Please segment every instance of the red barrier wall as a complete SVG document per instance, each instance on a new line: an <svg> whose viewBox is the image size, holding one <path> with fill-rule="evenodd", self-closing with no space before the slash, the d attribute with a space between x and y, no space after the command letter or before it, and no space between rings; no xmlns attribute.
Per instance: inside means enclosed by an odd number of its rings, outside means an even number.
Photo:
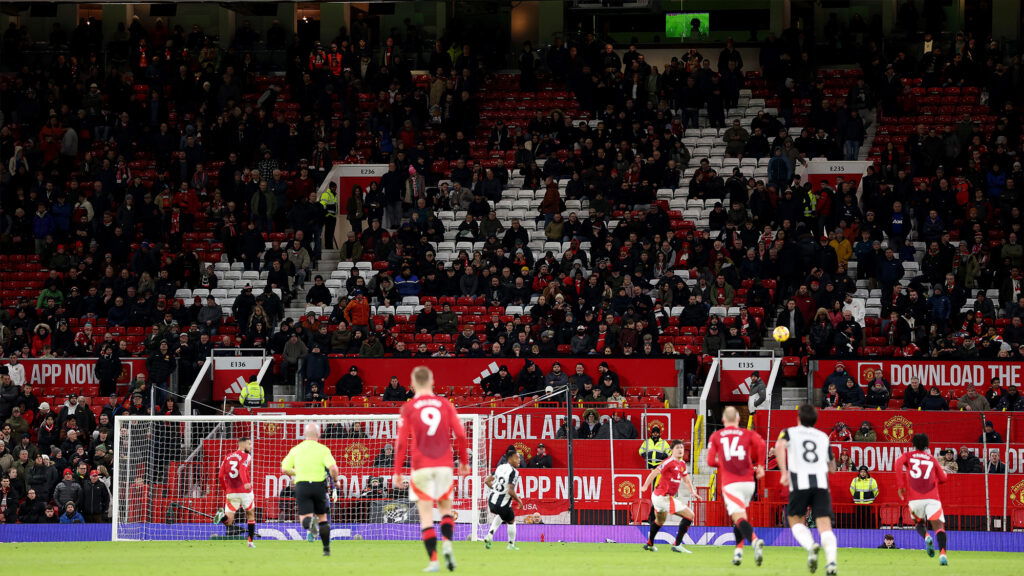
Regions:
<svg viewBox="0 0 1024 576"><path fill-rule="evenodd" d="M894 360L818 360L818 369L812 372L814 388L821 389L829 375L833 373L837 364L843 364L847 372L862 386L866 386L875 370L880 369L893 388L894 396L901 396L903 388L909 385L911 378L917 376L925 387L938 386L945 388L964 388L968 386L988 386L992 377L998 377L1004 386L1012 385L1017 387L1024 385L1024 364L1017 362L986 362L930 361L892 359Z"/></svg>
<svg viewBox="0 0 1024 576"><path fill-rule="evenodd" d="M984 413L951 411L923 411L847 410L819 410L817 428L828 432L839 422L845 422L854 432L864 420L870 422L875 430L879 441L909 443L914 433L927 433L932 443L953 443L958 444L977 443L983 430L983 419L987 418L993 422L994 428L1005 440L1007 429L1007 416L1013 418L1010 436L1011 443L1024 443L1024 414L1019 414L993 411ZM796 410L773 410L770 415L766 412L758 412L755 427L764 437L773 441L782 429L798 424Z"/></svg>
<svg viewBox="0 0 1024 576"><path fill-rule="evenodd" d="M555 440L558 429L565 418L565 410L561 408L525 408L512 411L507 408L478 407L474 408L459 408L460 414L481 414L489 417L486 437L496 442L508 440ZM613 413L620 412L624 418L630 420L640 436L644 436L644 430L656 425L660 427L663 437L691 441L695 411L688 409L623 409L597 408L601 421L606 423ZM269 408L249 411L255 414L280 414L301 415L346 414L350 415L397 414L398 408L373 407L373 408ZM578 426L583 413L581 409L573 408L573 419Z"/></svg>
<svg viewBox="0 0 1024 576"><path fill-rule="evenodd" d="M371 359L339 357L330 357L331 378L325 387L329 394L333 386L353 365L358 367L362 379L368 385L385 386L392 376L397 376L404 385L408 385L410 372L417 366L427 364L434 372L438 389L443 390L451 386L474 386L475 393L482 394L479 385L481 378L498 371L499 366L507 365L514 379L526 362L522 359L462 358L403 358ZM677 383L676 360L666 358L638 359L589 357L585 358L538 358L532 359L545 373L549 372L553 363L560 362L564 372L572 375L576 363L583 363L587 374L597 382L598 366L601 362L607 362L611 370L618 374L621 386L627 388L640 386L661 387L675 387Z"/></svg>

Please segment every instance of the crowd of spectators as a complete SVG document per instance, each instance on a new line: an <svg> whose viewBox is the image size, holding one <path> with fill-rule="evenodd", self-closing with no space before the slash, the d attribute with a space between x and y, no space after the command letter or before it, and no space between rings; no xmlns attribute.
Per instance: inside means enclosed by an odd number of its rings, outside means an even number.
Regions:
<svg viewBox="0 0 1024 576"><path fill-rule="evenodd" d="M0 522L97 522L108 518L112 419L120 413L178 413L172 398L149 407L149 390L191 379L213 347L260 346L281 357L284 375L302 379L306 400L320 401L327 380L336 380L336 395L357 396L365 390L357 370L332 377L325 355L513 358L560 355L680 356L691 380L700 368L699 353L759 346L772 322L789 327L788 355L855 356L875 337L904 357L966 359L1024 358L1024 248L1021 243L1022 181L1019 63L997 43L959 32L947 43L931 34L904 48L882 50L860 23L843 30L861 44L861 78L839 95L829 92L815 62L814 40L795 30L763 40L752 63L730 41L720 50L690 48L659 71L636 46L617 47L591 35L553 42L541 59L528 43L515 56L521 75L512 84L486 68L477 46L442 37L428 59L428 76L414 76L400 36L374 46L356 28L327 43L290 39L278 23L265 33L268 48L288 48L285 76L269 79L252 47L257 33L244 25L229 48L221 49L200 30L148 26L136 18L105 40L94 26L50 37L52 45L74 47L46 67L19 67L0 77L0 252L30 258L47 277L35 298L0 293L0 352L9 361L0 370ZM969 113L940 129L919 126L903 144L888 143L864 178L861 195L850 183L814 188L796 173L809 158L858 159L871 126L917 116L916 77L928 88L980 87L980 102L997 118L993 132L982 131ZM616 376L604 366L596 377L555 364L547 374L531 361L515 376L504 366L481 382L483 395L513 397L570 384L578 400L620 409L626 402ZM73 394L59 407L38 401L18 358L96 356L96 379L109 403L97 411ZM568 89L575 99L514 126L490 117L481 97L490 90L533 92L546 88ZM385 163L388 174L353 195L338 212L317 191L335 161ZM343 259L382 262L369 273L354 267L338 300L315 273L339 211L353 228L339 247ZM703 120L719 129L727 157L768 159L768 177L760 180L739 167L722 174L683 142ZM177 298L179 289L216 289L220 278L202 246L267 276L230 301ZM844 370L827 382L822 406L885 408L893 398L881 373L864 392ZM540 230L499 219L495 210L513 177L545 194L532 214ZM681 188L708 205L706 229L680 225L656 191ZM411 322L414 334L451 336L438 348L397 338L399 317L372 311L418 296L425 306ZM579 427L563 427L558 436L634 438L637 432L616 411L606 423L590 409ZM957 400L962 410L1024 409L1017 389L993 387ZM741 94L753 81L771 91L777 114L760 112L748 123L732 120ZM464 323L456 298L490 307L531 306L522 315L487 314L483 332ZM913 383L901 400L907 409L950 409L948 400ZM122 358L142 355L148 360L126 396L116 394ZM453 263L436 259L447 229L483 248L460 251ZM140 344L92 332L98 323L146 330ZM880 291L881 323L871 323L857 281ZM984 465L963 448L958 459L947 453L947 469L981 470ZM328 316L284 317L289 306L331 306ZM3 36L6 57L28 44L16 27ZM692 329L692 345L677 347L665 337L672 328ZM383 391L385 401L402 401L409 393L394 378ZM570 243L568 250L533 252L531 239ZM107 43L125 58L104 60L95 52ZM834 431L869 442L874 430ZM726 318L711 309L740 305L740 313ZM466 212L460 221L443 220L448 211ZM566 210L568 201L583 201L584 210Z"/></svg>
<svg viewBox="0 0 1024 576"><path fill-rule="evenodd" d="M124 411L115 394L111 396L109 404L102 407L98 417L90 407L86 398L70 396L59 408L38 400L31 383L15 386L5 369L0 374L0 416L3 423L0 429L0 523L109 522L111 473L114 465L112 426L113 417Z"/></svg>
<svg viewBox="0 0 1024 576"><path fill-rule="evenodd" d="M255 346L281 356L287 374L320 381L325 353L385 356L689 355L758 346L772 321L790 328L787 355L854 356L875 336L903 356L970 359L1019 358L1024 341L1020 230L1020 121L1012 97L1019 78L999 44L958 34L949 46L929 36L899 52L865 41L862 78L842 94L829 94L815 64L813 40L794 30L764 39L752 63L730 41L717 53L690 48L659 71L635 45L622 50L590 34L552 44L541 62L528 44L516 59L524 75L513 85L485 68L473 46L444 38L429 57L429 76L414 76L395 36L371 47L363 36L341 34L331 43L290 41L286 75L267 80L247 40L217 51L201 30L153 29L134 19L117 38L130 47L124 66L108 66L88 50L57 56L52 67L22 68L0 78L0 245L5 254L32 256L47 273L37 298L3 296L0 335L4 356L147 356L146 386L168 387L173 373L187 382L212 347ZM982 133L967 115L940 133L919 130L901 147L887 148L865 177L860 197L850 183L812 189L795 171L811 157L858 158L868 125L914 114L910 78L936 86L980 86L997 123L993 133ZM345 203L352 232L339 247L343 257L380 262L370 273L353 269L339 300L312 271L331 242L322 232L334 215L316 191L334 160L388 163L388 173ZM770 158L768 179L756 179L738 167L723 175L702 158L694 158L682 139L702 119L724 129L746 84L755 80L777 95L777 115L761 111L746 125L734 123L722 134L728 157ZM576 98L561 110L538 110L534 119L513 127L489 117L480 105L486 91L565 87ZM219 278L201 245L216 245L216 255L268 274L231 301L177 299L178 289L216 288ZM542 237L493 211L512 177L546 193L533 216L543 228ZM450 335L450 343L432 347L397 337L397 317L372 311L413 296L432 302L412 320L415 334ZM706 230L683 225L656 197L658 188L681 188L710 205ZM490 307L530 306L507 322L488 315L486 331L463 330L449 298L467 298ZM446 228L483 245L446 263L436 259ZM149 333L137 346L90 331L99 319L108 327L142 328ZM881 291L882 323L872 325L856 286L862 280ZM330 315L285 318L286 309L304 304L332 306ZM677 348L664 334L676 327L696 330L691 346ZM535 239L570 242L565 252L531 250ZM905 262L919 261L919 273L904 287ZM443 221L441 212L466 210L462 222ZM711 308L739 306L739 315L725 318ZM495 152L508 153L509 162L484 163ZM584 200L584 210L567 211L566 200ZM104 40L72 35L89 48ZM697 280L692 286L675 273L681 269ZM1000 291L997 305L985 295L988 289ZM914 241L926 242L926 254L916 254Z"/></svg>

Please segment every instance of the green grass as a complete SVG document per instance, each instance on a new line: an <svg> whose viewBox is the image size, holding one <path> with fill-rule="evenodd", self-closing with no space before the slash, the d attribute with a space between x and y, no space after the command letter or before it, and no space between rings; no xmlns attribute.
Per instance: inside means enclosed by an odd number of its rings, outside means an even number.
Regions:
<svg viewBox="0 0 1024 576"><path fill-rule="evenodd" d="M418 574L425 564L425 554L420 542L334 541L330 558L321 557L319 543L266 541L252 551L239 541L188 542L6 544L2 549L3 567L21 567L13 573L2 567L0 572L50 576L97 572L106 576L156 576L160 575L219 576L226 574L289 576ZM692 555L675 554L662 544L656 553L644 552L639 545L605 544L520 543L520 551L506 551L503 543L496 542L494 548L486 551L482 543L456 542L457 573L490 576L570 575L581 576L650 574L737 575L763 576L807 574L805 553L795 548L766 548L764 566L755 567L750 549L741 567L730 565L732 547L691 546ZM1009 576L1024 573L1024 553L950 552L950 566L940 569L936 560L919 550L897 550L839 549L839 575L883 576L889 574L901 576L938 575ZM824 555L817 574L824 575Z"/></svg>

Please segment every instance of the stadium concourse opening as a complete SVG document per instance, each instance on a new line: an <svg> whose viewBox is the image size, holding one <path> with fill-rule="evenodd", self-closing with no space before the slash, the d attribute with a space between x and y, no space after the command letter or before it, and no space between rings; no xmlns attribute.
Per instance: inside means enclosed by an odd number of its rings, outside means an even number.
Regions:
<svg viewBox="0 0 1024 576"><path fill-rule="evenodd" d="M518 547L542 560L562 542L595 575L661 547L682 552L712 573L746 561L818 566L833 574L884 541L1000 575L1024 544L1024 268L1020 2L750 2L473 2L6 3L0 11L0 515L0 542L43 542L4 551L4 561L68 571L77 541L162 572L165 541L193 540L197 555L245 551L256 574L298 560L299 540L342 541L356 553L323 559L341 564L376 555L394 572L422 567L412 554L379 553L382 540L401 540L432 568L481 565Z"/></svg>

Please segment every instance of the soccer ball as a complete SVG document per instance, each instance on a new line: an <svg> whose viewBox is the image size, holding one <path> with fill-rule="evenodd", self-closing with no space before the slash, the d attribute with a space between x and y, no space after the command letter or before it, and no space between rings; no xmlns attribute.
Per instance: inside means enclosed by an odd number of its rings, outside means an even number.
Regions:
<svg viewBox="0 0 1024 576"><path fill-rule="evenodd" d="M773 337L777 342L781 343L786 341L790 338L790 333L788 329L784 326L777 326L773 331Z"/></svg>

